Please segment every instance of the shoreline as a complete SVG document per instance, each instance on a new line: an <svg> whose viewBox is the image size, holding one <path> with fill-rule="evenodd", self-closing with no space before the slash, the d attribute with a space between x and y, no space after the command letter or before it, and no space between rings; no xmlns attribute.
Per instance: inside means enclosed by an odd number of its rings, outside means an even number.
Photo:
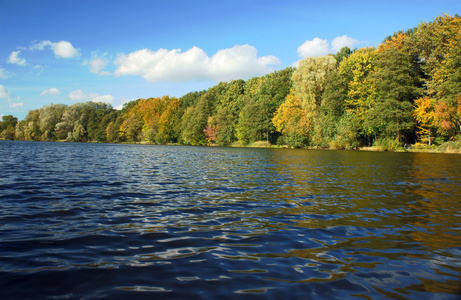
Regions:
<svg viewBox="0 0 461 300"><path fill-rule="evenodd" d="M396 149L383 149L377 146L371 146L359 147L355 149L343 149L327 147L316 147L296 148L290 147L287 145L275 145L260 141L248 145L244 145L237 143L227 146L223 146L215 144L203 145L184 145L176 143L163 144L169 146L187 146L210 147L246 148L276 149L290 149L313 150L342 151L351 151L374 152L392 152L401 153L405 152L412 153L428 153L457 154L461 154L461 142L446 142L442 145L430 148L426 148L419 146L416 148L412 148L416 145L412 145L408 148L400 147ZM144 142L126 142L112 143L93 141L86 142L78 142L81 143L96 143L119 144L158 145L160 144ZM46 142L69 143L73 143L63 140L59 140L57 141L34 141L37 142ZM457 143L452 148L450 143ZM0 138L0 140L9 141L6 139ZM16 141L24 141L22 140L13 140Z"/></svg>

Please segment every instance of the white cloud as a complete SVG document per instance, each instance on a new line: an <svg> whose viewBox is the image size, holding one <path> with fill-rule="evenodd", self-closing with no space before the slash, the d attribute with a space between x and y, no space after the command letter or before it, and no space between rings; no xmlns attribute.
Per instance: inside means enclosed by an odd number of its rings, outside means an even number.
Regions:
<svg viewBox="0 0 461 300"><path fill-rule="evenodd" d="M69 99L70 99L74 101L83 101L102 102L112 104L115 98L111 95L102 95L102 96L97 93L93 93L85 94L81 89L70 92L68 95Z"/></svg>
<svg viewBox="0 0 461 300"><path fill-rule="evenodd" d="M45 96L49 94L50 95L60 95L60 91L58 89L54 88L50 88L45 90L40 93L41 96Z"/></svg>
<svg viewBox="0 0 461 300"><path fill-rule="evenodd" d="M110 104L112 104L114 100L114 97L111 95L104 95L100 96L97 96L90 100L93 102L102 102Z"/></svg>
<svg viewBox="0 0 461 300"><path fill-rule="evenodd" d="M74 101L81 101L86 99L86 96L82 90L77 90L70 92L68 95L69 99L73 100Z"/></svg>
<svg viewBox="0 0 461 300"><path fill-rule="evenodd" d="M120 104L114 108L117 110L121 110L123 108L124 104L128 103L128 102L136 100L135 98L127 99L129 98L123 98L120 100Z"/></svg>
<svg viewBox="0 0 461 300"><path fill-rule="evenodd" d="M135 75L141 76L146 80L150 82L167 81L183 81L209 79L217 81L226 81L234 79L244 79L265 74L274 70L269 65L276 65L280 64L280 60L274 56L257 57L257 51L255 47L247 45L237 45L231 48L220 50L210 58L201 48L194 47L182 53L180 49L166 50L168 49L161 49L154 51L147 49L138 50L127 55L122 54L118 56L114 63L118 66L114 73L115 76Z"/></svg>
<svg viewBox="0 0 461 300"><path fill-rule="evenodd" d="M77 55L78 55L78 50L69 42L68 41L52 42L48 40L45 40L38 43L33 44L30 48L32 50L40 50L40 51L44 50L49 47L54 53L56 57L69 58L71 58Z"/></svg>
<svg viewBox="0 0 461 300"><path fill-rule="evenodd" d="M8 60L7 63L15 64L21 66L26 66L26 61L24 58L20 58L19 55L22 52L18 50L19 51L13 51L10 55Z"/></svg>
<svg viewBox="0 0 461 300"><path fill-rule="evenodd" d="M326 39L321 39L317 37L312 40L307 40L300 46L299 46L297 51L299 56L303 58L310 57L324 56L330 53L334 53L338 52L341 48L346 46L352 49L356 45L360 43L358 40L351 38L346 35L342 35L344 36L339 36L333 39L331 43L331 49L330 44Z"/></svg>
<svg viewBox="0 0 461 300"><path fill-rule="evenodd" d="M34 43L34 44L30 46L30 50L38 50L40 51L45 50L45 47L49 46L50 48L53 43L52 42L48 40L46 42L45 40L38 43Z"/></svg>
<svg viewBox="0 0 461 300"><path fill-rule="evenodd" d="M305 41L302 45L298 47L297 51L299 56L304 58L307 57L314 57L327 55L329 52L329 44L327 40L316 37L312 41L308 40Z"/></svg>
<svg viewBox="0 0 461 300"><path fill-rule="evenodd" d="M88 65L89 67L90 72L100 75L111 75L111 73L107 71L103 71L103 70L107 65L109 61L108 60L104 55L100 58L94 51L92 54L92 59L90 60L84 61L82 65Z"/></svg>
<svg viewBox="0 0 461 300"><path fill-rule="evenodd" d="M5 99L10 100L11 95L10 94L8 90L2 85L0 85L0 99Z"/></svg>
<svg viewBox="0 0 461 300"><path fill-rule="evenodd" d="M60 41L62 42L55 43L53 47L52 47L54 51L55 55L65 58L70 58L78 54L78 51L72 45L72 44L66 41Z"/></svg>
<svg viewBox="0 0 461 300"><path fill-rule="evenodd" d="M342 35L344 36L340 36L333 39L331 43L332 47L331 51L333 52L331 53L335 53L341 50L341 48L346 47L348 47L352 49L355 45L359 44L359 41L355 39L351 38L346 35Z"/></svg>
<svg viewBox="0 0 461 300"><path fill-rule="evenodd" d="M24 103L20 102L17 103L13 102L12 101L12 97L9 91L2 85L0 85L0 99L5 99L8 101L10 109L11 108L16 108L23 107ZM19 100L20 98L18 97L17 99Z"/></svg>
<svg viewBox="0 0 461 300"><path fill-rule="evenodd" d="M20 102L18 103L10 102L9 105L10 108L18 108L23 107L24 103Z"/></svg>
<svg viewBox="0 0 461 300"><path fill-rule="evenodd" d="M5 79L11 76L10 74L11 73L6 70L2 68L0 68L0 79Z"/></svg>

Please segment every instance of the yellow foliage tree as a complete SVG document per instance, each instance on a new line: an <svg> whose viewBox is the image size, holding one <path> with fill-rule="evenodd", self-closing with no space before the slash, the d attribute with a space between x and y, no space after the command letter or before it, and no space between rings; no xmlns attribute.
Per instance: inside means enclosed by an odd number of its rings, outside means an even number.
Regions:
<svg viewBox="0 0 461 300"><path fill-rule="evenodd" d="M437 129L438 117L436 111L436 100L432 98L427 97L423 97L415 100L415 109L413 115L418 123L417 128L417 133L419 137L422 142L427 142L430 147L432 143L433 132Z"/></svg>
<svg viewBox="0 0 461 300"><path fill-rule="evenodd" d="M376 68L374 64L377 52L375 48L369 47L371 48L362 48L352 54L341 62L339 69L341 75L348 79L348 89L345 101L346 110L352 113L357 117L361 124L363 124L367 117L368 112L372 107L374 103L376 95L376 90L370 78ZM368 134L372 134L371 130L363 129Z"/></svg>
<svg viewBox="0 0 461 300"><path fill-rule="evenodd" d="M286 100L277 110L272 120L273 124L277 130L286 136L288 144L292 146L298 147L303 145L304 141L307 137L309 130L312 126L312 119L308 118L308 115L306 111L303 107L301 99L292 94L287 95Z"/></svg>
<svg viewBox="0 0 461 300"><path fill-rule="evenodd" d="M158 132L159 136L156 142L164 144L170 141L175 135L174 130L174 126L175 116L178 111L180 107L180 99L174 98L169 98L163 111L158 120Z"/></svg>

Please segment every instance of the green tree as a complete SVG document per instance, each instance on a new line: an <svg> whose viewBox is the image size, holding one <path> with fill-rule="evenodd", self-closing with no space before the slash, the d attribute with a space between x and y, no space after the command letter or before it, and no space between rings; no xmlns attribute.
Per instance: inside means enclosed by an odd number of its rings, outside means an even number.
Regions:
<svg viewBox="0 0 461 300"><path fill-rule="evenodd" d="M116 115L115 111L110 104L99 102L86 102L82 108L81 116L80 121L86 132L85 138L91 141L102 142L106 141L105 129L111 120L115 119Z"/></svg>
<svg viewBox="0 0 461 300"><path fill-rule="evenodd" d="M112 108L111 108L101 112L98 112L98 115L101 114L97 119L97 121L98 119L96 131L95 129L93 135L88 136L96 141L103 142L108 142L106 129L109 124L115 122L120 112ZM113 135L117 137L117 134Z"/></svg>
<svg viewBox="0 0 461 300"><path fill-rule="evenodd" d="M345 59L349 57L353 52L349 47L345 46L346 47L342 47L334 56L336 60L338 65Z"/></svg>
<svg viewBox="0 0 461 300"><path fill-rule="evenodd" d="M337 133L338 124L345 111L345 100L347 95L348 80L337 71L327 74L326 83L324 91L322 95L320 107L319 117L317 121L319 123L317 127L321 129L321 134L325 144L331 145L330 144Z"/></svg>
<svg viewBox="0 0 461 300"><path fill-rule="evenodd" d="M4 115L3 117L2 115L2 120L0 123L0 131L7 129L7 126L8 128L10 124L13 127L15 127L18 122L18 119L12 115Z"/></svg>
<svg viewBox="0 0 461 300"><path fill-rule="evenodd" d="M293 85L293 89L295 96L301 99L304 109L306 109L309 114L317 110L326 84L326 75L336 69L336 59L332 56L325 56L321 57L309 57L302 60L299 63L298 69L294 71L292 77Z"/></svg>
<svg viewBox="0 0 461 300"><path fill-rule="evenodd" d="M40 112L37 108L36 110L30 110L24 121L25 123L22 128L23 128L23 135L26 140L35 141L39 141L41 137L42 134L40 130Z"/></svg>
<svg viewBox="0 0 461 300"><path fill-rule="evenodd" d="M230 83L225 82L221 82L216 85L208 89L206 92L209 102L209 107L210 111L213 116L217 115L217 112L219 105L220 107L221 99L226 92L230 84Z"/></svg>
<svg viewBox="0 0 461 300"><path fill-rule="evenodd" d="M396 47L391 47L382 51L378 54L376 62L377 70L373 77L373 81L376 88L377 97L372 109L368 115L367 121L369 125L378 129L385 136L393 138L400 142L410 142L409 138L411 137L415 124L412 117L413 111L413 102L421 93L419 79L412 67L412 56Z"/></svg>
<svg viewBox="0 0 461 300"><path fill-rule="evenodd" d="M448 135L451 139L461 134L461 17L449 19L446 30L449 34L447 34L446 51L447 51L444 59L440 64L434 74L432 80L435 86L435 91L438 99L440 99L438 104L439 112L445 112L441 115L442 119L442 128Z"/></svg>
<svg viewBox="0 0 461 300"><path fill-rule="evenodd" d="M244 105L239 115L238 122L236 129L236 135L240 142L244 144L261 140L265 140L269 143L276 143L278 135L272 122L272 119L276 110L284 102L292 87L291 77L294 69L290 67L280 71L276 71L259 78L255 77L246 82L244 86Z"/></svg>
<svg viewBox="0 0 461 300"><path fill-rule="evenodd" d="M56 124L55 129L55 134L58 140L63 140L72 141L74 127L76 123L80 118L79 108L81 104L77 103L71 105L66 108L61 118L60 122Z"/></svg>
<svg viewBox="0 0 461 300"><path fill-rule="evenodd" d="M205 91L199 91L201 92L196 91L194 92L192 92L188 93L180 98L181 102L181 108L186 109L189 107L193 106L195 107L200 99L202 95L203 95L207 92Z"/></svg>
<svg viewBox="0 0 461 300"><path fill-rule="evenodd" d="M447 53L455 49L449 41L459 41L459 29L461 17L457 16L443 15L438 17L430 22L422 22L416 29L413 35L412 49L417 51L421 67L424 73L424 83L426 96L433 97L436 95L439 82L436 77L434 81L434 78L446 57L456 57Z"/></svg>
<svg viewBox="0 0 461 300"><path fill-rule="evenodd" d="M19 140L25 140L25 131L26 124L25 120L22 120L17 123L15 127L15 132L14 139Z"/></svg>
<svg viewBox="0 0 461 300"><path fill-rule="evenodd" d="M227 87L226 91L219 99L220 101L217 110L216 118L217 124L217 135L216 142L220 145L230 145L236 141L236 128L238 117L243 106L244 98L244 80L233 80Z"/></svg>
<svg viewBox="0 0 461 300"><path fill-rule="evenodd" d="M353 149L357 148L360 144L358 133L360 129L361 124L359 119L354 113L350 111L346 111L341 117L338 122L336 126L336 133L333 138L333 139L329 141L329 147L337 149Z"/></svg>
<svg viewBox="0 0 461 300"><path fill-rule="evenodd" d="M86 131L83 125L80 121L77 121L74 126L72 133L72 141L77 142L85 142L87 141L86 136Z"/></svg>
<svg viewBox="0 0 461 300"><path fill-rule="evenodd" d="M267 109L268 108L264 106L264 102L255 100L253 101L248 97L246 97L247 104L244 106L240 112L237 125L236 126L236 136L242 144L248 144L248 143L263 139L263 134L266 133L268 139L268 127L270 127L266 124L268 118Z"/></svg>
<svg viewBox="0 0 461 300"><path fill-rule="evenodd" d="M320 118L319 113L320 112L321 98L327 82L327 75L336 70L336 59L330 55L329 56L317 57L313 58L311 57L301 60L297 70L293 72L292 80L293 82L293 93L297 98L302 100L302 107L306 112L307 121L305 123L308 127L309 140L312 145L321 145L325 142L321 133L322 129L319 122Z"/></svg>
<svg viewBox="0 0 461 300"><path fill-rule="evenodd" d="M6 116L2 116L2 120L0 123L0 138L2 138L8 140L13 140L15 135L15 127L18 122L18 119L12 115L4 115Z"/></svg>
<svg viewBox="0 0 461 300"><path fill-rule="evenodd" d="M181 138L183 143L193 145L205 145L208 143L205 135L204 130L207 126L208 118L210 114L210 98L208 94L203 94L198 102L196 107L189 107L183 117L182 126Z"/></svg>
<svg viewBox="0 0 461 300"><path fill-rule="evenodd" d="M63 104L51 104L40 109L40 130L42 134L41 139L44 140L56 140L55 131L55 127L60 121L65 110L67 106Z"/></svg>
<svg viewBox="0 0 461 300"><path fill-rule="evenodd" d="M118 136L117 127L114 122L115 121L110 121L107 126L105 130L106 136L106 141L109 142L113 142L117 141Z"/></svg>

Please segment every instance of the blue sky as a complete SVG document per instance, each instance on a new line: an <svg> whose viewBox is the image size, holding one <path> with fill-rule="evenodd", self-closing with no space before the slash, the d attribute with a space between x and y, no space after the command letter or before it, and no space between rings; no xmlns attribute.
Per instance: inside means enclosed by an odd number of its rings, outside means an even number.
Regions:
<svg viewBox="0 0 461 300"><path fill-rule="evenodd" d="M442 13L461 14L461 0L415 1L358 1L334 1L208 0L204 1L168 0L153 1L141 0L0 0L0 116L11 114L23 120L30 110L52 103L70 104L85 101L104 101L117 107L130 100L168 95L178 97L192 91L207 89L221 81L247 79L291 66L304 57L334 53L342 46L359 47L376 46L387 36L397 31L414 27L423 21L430 21Z"/></svg>

